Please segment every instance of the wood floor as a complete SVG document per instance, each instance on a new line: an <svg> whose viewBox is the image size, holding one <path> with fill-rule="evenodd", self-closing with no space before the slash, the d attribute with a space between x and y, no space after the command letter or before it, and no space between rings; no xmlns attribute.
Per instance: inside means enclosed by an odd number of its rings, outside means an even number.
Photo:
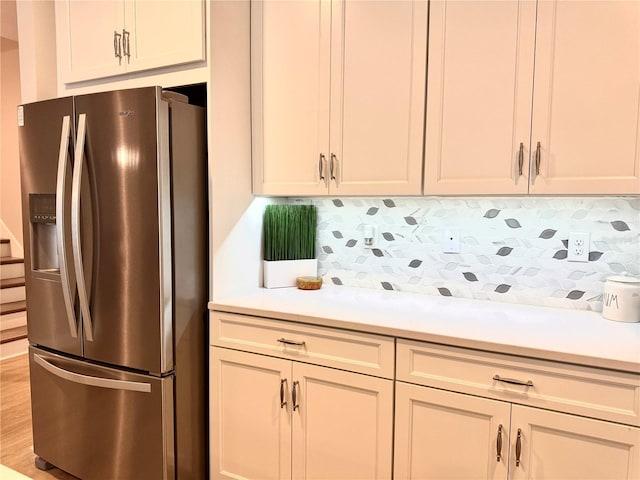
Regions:
<svg viewBox="0 0 640 480"><path fill-rule="evenodd" d="M0 361L0 463L14 470L35 480L76 480L76 478L56 468L46 472L37 469L34 464L34 454L32 450L32 437L28 358L28 354L24 354Z"/></svg>

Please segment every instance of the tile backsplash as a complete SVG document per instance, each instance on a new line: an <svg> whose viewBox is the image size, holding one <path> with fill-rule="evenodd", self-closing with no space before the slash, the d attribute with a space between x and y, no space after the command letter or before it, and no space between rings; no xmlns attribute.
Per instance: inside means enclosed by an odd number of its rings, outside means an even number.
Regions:
<svg viewBox="0 0 640 480"><path fill-rule="evenodd" d="M311 199L318 209L318 244L319 274L330 284L507 302L601 311L602 307L601 295L605 278L614 274L640 275L640 197L525 197L459 198L405 197L383 198L327 198ZM580 263L567 261L569 232L588 232L590 236L588 262ZM458 227L462 241L460 253L442 253L443 230ZM363 233L364 225L376 225L378 229L377 246L371 249L364 248Z"/></svg>

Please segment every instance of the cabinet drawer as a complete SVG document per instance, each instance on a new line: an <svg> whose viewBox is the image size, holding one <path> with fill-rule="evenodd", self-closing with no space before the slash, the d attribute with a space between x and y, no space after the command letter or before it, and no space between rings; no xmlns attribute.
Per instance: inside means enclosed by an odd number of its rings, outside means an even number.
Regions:
<svg viewBox="0 0 640 480"><path fill-rule="evenodd" d="M394 371L394 338L362 333L357 333L330 328L306 325L291 322L219 312L211 312L211 322L210 341L212 345L268 355L392 379Z"/></svg>
<svg viewBox="0 0 640 480"><path fill-rule="evenodd" d="M633 425L640 426L640 375L545 361L434 344L398 339L397 344L397 380L491 398ZM523 385L505 382L505 380L523 381ZM504 381L497 380L497 376Z"/></svg>

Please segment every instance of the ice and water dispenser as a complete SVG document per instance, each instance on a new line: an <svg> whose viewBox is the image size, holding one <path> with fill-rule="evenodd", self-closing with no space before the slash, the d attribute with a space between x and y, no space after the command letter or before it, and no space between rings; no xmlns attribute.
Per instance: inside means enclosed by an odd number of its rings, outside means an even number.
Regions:
<svg viewBox="0 0 640 480"><path fill-rule="evenodd" d="M31 260L32 270L45 273L59 273L59 264L56 229L56 194L29 194L29 210L31 234Z"/></svg>

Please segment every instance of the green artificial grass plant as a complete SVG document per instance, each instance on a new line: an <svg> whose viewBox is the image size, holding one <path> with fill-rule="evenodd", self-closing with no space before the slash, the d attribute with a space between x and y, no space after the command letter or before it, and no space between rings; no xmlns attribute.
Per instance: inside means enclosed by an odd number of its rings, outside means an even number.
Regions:
<svg viewBox="0 0 640 480"><path fill-rule="evenodd" d="M311 259L315 258L317 219L316 207L312 205L275 204L267 206L264 213L263 232L263 259L269 261L288 260Z"/></svg>

